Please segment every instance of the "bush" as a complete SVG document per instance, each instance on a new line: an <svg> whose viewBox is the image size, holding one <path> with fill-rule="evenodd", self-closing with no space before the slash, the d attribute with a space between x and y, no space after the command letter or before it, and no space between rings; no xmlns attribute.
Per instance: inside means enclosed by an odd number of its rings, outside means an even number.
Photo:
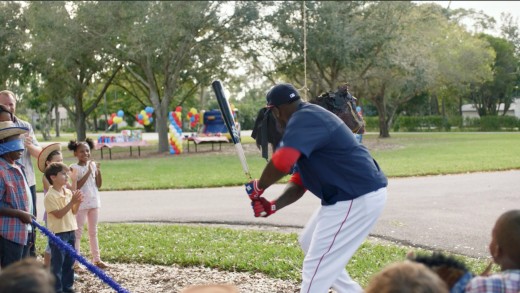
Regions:
<svg viewBox="0 0 520 293"><path fill-rule="evenodd" d="M464 119L460 116L447 117L445 120L442 116L399 116L393 121L392 129L394 132L403 131L451 131L452 126L457 127L463 131L499 131L503 130L508 131L512 131L520 129L520 119L513 116L484 116L481 118L466 118ZM364 117L367 131L375 132L379 131L379 117Z"/></svg>
<svg viewBox="0 0 520 293"><path fill-rule="evenodd" d="M379 117L375 116L367 117L365 115L364 119L366 124L365 129L367 131L379 131Z"/></svg>

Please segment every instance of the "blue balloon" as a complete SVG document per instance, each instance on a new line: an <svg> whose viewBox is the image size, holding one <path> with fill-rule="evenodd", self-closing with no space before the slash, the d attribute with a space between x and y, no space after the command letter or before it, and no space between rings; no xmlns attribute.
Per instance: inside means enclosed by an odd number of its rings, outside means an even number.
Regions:
<svg viewBox="0 0 520 293"><path fill-rule="evenodd" d="M154 109L152 107L148 106L145 108L145 112L151 114L153 113Z"/></svg>
<svg viewBox="0 0 520 293"><path fill-rule="evenodd" d="M124 115L124 111L123 110L119 110L117 113L118 118L119 117L123 117Z"/></svg>
<svg viewBox="0 0 520 293"><path fill-rule="evenodd" d="M153 117L150 117L149 120L150 123L154 122L153 121Z"/></svg>
<svg viewBox="0 0 520 293"><path fill-rule="evenodd" d="M138 119L141 120L143 119L143 115L142 114L138 114Z"/></svg>

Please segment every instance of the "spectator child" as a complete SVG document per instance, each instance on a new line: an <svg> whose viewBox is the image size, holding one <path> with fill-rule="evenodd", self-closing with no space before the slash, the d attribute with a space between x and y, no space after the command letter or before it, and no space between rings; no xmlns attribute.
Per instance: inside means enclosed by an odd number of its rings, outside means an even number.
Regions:
<svg viewBox="0 0 520 293"><path fill-rule="evenodd" d="M83 199L81 191L77 190L73 192L66 188L67 183L70 170L65 164L57 162L49 165L45 170L45 176L51 185L44 198L44 205L48 215L47 222L49 230L64 242L74 248L75 242L75 232L77 229L77 225L75 216ZM57 244L50 242L51 252L51 271L56 279L55 289L57 293L66 292L74 292L73 288L74 278L74 258L66 252L61 250Z"/></svg>
<svg viewBox="0 0 520 293"><path fill-rule="evenodd" d="M478 276L472 279L466 287L466 292L473 293L488 292L492 293L496 292L505 293L516 293L520 292L520 210L511 210L501 215L496 222L492 232L492 238L489 247L490 253L494 262L500 266L502 272L488 276Z"/></svg>
<svg viewBox="0 0 520 293"><path fill-rule="evenodd" d="M21 135L27 132L29 128L21 127L16 127L12 121L0 122L0 267L4 268L28 255L29 248L33 244L29 239L29 234L32 228L32 218L33 204L30 190L25 175L24 168L18 161L22 155L24 149L24 145Z"/></svg>
<svg viewBox="0 0 520 293"><path fill-rule="evenodd" d="M13 264L0 273L0 292L5 293L54 293L55 279L44 266L39 261L34 258L26 258Z"/></svg>
<svg viewBox="0 0 520 293"><path fill-rule="evenodd" d="M68 149L72 151L79 162L70 166L77 174L77 188L83 192L84 199L76 216L78 227L76 234L76 250L80 252L80 243L83 231L83 226L87 220L88 226L90 249L94 264L103 270L109 266L101 260L100 255L97 233L98 216L100 205L100 198L99 189L102 184L102 177L99 163L91 160L91 150L94 146L93 141L87 137L86 141L79 142L77 141L70 141L68 145Z"/></svg>
<svg viewBox="0 0 520 293"><path fill-rule="evenodd" d="M441 278L423 264L407 261L405 261L389 265L380 272L374 275L369 282L365 291L365 293L449 293L446 283Z"/></svg>
<svg viewBox="0 0 520 293"><path fill-rule="evenodd" d="M57 162L63 162L63 157L61 151L61 143L53 143L43 148L39 156L37 162L38 168L43 174L46 168L50 163ZM44 263L46 267L50 267L50 246L48 242L44 254ZM76 190L76 174L72 172L70 176L72 184L67 183L66 187L71 190ZM45 176L42 176L43 190L45 195L51 185ZM43 218L44 222L47 223L47 214L45 211Z"/></svg>

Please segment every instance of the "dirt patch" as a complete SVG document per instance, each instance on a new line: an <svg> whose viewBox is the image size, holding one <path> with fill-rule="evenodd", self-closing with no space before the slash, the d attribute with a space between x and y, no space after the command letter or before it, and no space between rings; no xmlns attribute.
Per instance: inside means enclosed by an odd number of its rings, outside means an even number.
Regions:
<svg viewBox="0 0 520 293"><path fill-rule="evenodd" d="M159 266L140 264L111 264L106 273L120 284L124 288L130 292L135 293L142 293L179 292L184 288L192 285L205 284L231 284L237 287L240 292L271 293L278 292L282 293L299 292L299 283L292 282L285 280L271 278L259 273L252 274L250 273L221 271L203 267L180 267L176 265L168 266ZM74 286L77 292L88 293L112 293L114 290L91 273L82 273L76 281Z"/></svg>

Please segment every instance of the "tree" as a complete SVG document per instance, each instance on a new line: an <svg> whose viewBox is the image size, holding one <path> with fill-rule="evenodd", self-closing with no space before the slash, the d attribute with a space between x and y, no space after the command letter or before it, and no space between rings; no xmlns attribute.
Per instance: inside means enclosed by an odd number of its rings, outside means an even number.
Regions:
<svg viewBox="0 0 520 293"><path fill-rule="evenodd" d="M14 91L13 87L18 87L22 76L25 63L21 54L25 39L23 33L26 25L23 16L20 3L16 2L6 2L2 1L0 4L0 75L1 87L4 89L8 88Z"/></svg>
<svg viewBox="0 0 520 293"><path fill-rule="evenodd" d="M105 40L103 35L98 32L105 32L110 23L101 24L92 17L92 10L103 8L92 2L77 2L73 3L61 2L31 2L27 8L26 14L31 41L31 45L27 55L33 63L34 70L40 74L42 79L47 85L48 93L53 99L61 102L75 122L78 140L84 140L86 136L86 117L94 111L114 77L122 67L113 58L105 52L104 47ZM85 94L89 88L99 83L102 84L101 90L95 95L89 106L85 107L85 102L89 97ZM59 83L60 87L51 85ZM96 30L97 34L91 32Z"/></svg>
<svg viewBox="0 0 520 293"><path fill-rule="evenodd" d="M518 77L518 59L515 55L515 48L514 44L502 38L485 34L481 34L480 39L487 41L496 53L496 57L492 66L492 79L481 84L476 83L472 84L469 98L475 106L480 116L495 115L499 114L499 105L503 102L505 106L502 115L505 115L513 99L513 92L517 83Z"/></svg>
<svg viewBox="0 0 520 293"><path fill-rule="evenodd" d="M109 19L112 24L109 38L111 43L109 49L112 55L124 64L123 72L131 83L139 83L139 92L147 92L146 101L155 109L156 127L159 136L158 151L165 152L169 150L168 137L168 115L172 106L181 105L187 98L194 97L201 86L209 86L211 79L222 73L219 69L224 62L227 48L233 48L234 43L239 43L240 31L256 13L252 2L237 2L233 14L224 14L222 7L230 4L222 2L193 1L191 2L120 2L98 3L104 8L98 18Z"/></svg>
<svg viewBox="0 0 520 293"><path fill-rule="evenodd" d="M438 5L419 5L408 2L313 2L304 2L308 10L307 17L307 64L311 95L316 95L322 91L333 90L340 83L348 81L355 96L368 99L378 109L380 137L388 137L390 127L400 108L417 96L429 91L439 94L440 82L444 88L451 85L442 77L455 76L455 72L449 72L449 66L454 66L459 70L456 82L461 83L483 79L490 70L472 73L470 70L486 68L489 64L489 55L482 43L474 42L469 34L462 34L460 27L448 21L445 11ZM271 40L272 47L279 50L270 55L279 59L273 72L279 76L302 86L302 55L304 43L302 36L303 26L303 13L298 14L297 3L283 3L266 21L275 28L278 35ZM460 36L464 37L462 41L468 41L468 46L476 45L467 55L472 58L461 60L455 58L462 55L467 47L456 43L461 41ZM451 54L448 66L439 62L443 54Z"/></svg>

